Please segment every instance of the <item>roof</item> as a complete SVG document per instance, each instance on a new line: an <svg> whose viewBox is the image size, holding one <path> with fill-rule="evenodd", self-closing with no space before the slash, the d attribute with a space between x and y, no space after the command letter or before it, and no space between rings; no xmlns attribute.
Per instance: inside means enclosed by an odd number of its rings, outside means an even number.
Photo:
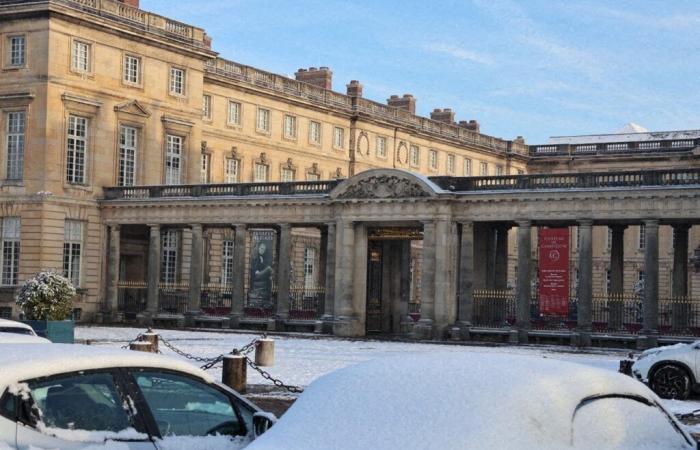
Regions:
<svg viewBox="0 0 700 450"><path fill-rule="evenodd" d="M120 349L72 344L0 344L0 393L4 391L7 386L20 381L38 377L55 375L68 372L115 367L133 367L162 368L184 372L201 378L209 382L214 382L210 375L198 368L178 359L157 354Z"/></svg>
<svg viewBox="0 0 700 450"><path fill-rule="evenodd" d="M652 402L659 402L658 397L640 382L613 371L552 359L509 354L467 353L437 353L409 354L374 360L336 371L314 381L275 426L250 445L250 450L285 449L313 450L340 448L345 450L401 448L405 450L458 448L541 449L570 448L573 416L582 401L588 397L610 394L624 394L638 396ZM666 433L676 433L664 418Z"/></svg>
<svg viewBox="0 0 700 450"><path fill-rule="evenodd" d="M0 327L10 327L28 329L34 331L32 327L24 323L11 320L4 319L0 319Z"/></svg>
<svg viewBox="0 0 700 450"><path fill-rule="evenodd" d="M626 127L621 130L623 133L617 133L590 135L568 136L555 136L548 138L547 145L568 144L576 145L585 144L611 143L620 142L654 141L667 140L690 140L700 138L700 130L659 131L657 132L623 132L632 130Z"/></svg>

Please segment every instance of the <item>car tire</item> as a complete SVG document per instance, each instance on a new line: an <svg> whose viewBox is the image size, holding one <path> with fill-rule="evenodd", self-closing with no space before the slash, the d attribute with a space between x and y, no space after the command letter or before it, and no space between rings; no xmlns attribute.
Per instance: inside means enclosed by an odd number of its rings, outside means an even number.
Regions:
<svg viewBox="0 0 700 450"><path fill-rule="evenodd" d="M689 397L691 390L691 380L686 370L679 366L674 364L663 364L656 369L650 379L650 388L660 397L666 399L673 399L684 400Z"/></svg>

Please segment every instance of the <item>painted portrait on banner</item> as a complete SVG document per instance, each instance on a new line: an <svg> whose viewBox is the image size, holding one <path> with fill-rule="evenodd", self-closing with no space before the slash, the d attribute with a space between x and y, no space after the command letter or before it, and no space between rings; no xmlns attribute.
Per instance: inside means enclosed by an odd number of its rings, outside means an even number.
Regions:
<svg viewBox="0 0 700 450"><path fill-rule="evenodd" d="M265 230L261 231L253 231L252 238L250 272L250 288L248 298L248 302L250 306L271 308L273 303L272 294L272 281L274 272L273 265L273 247L275 232L271 230Z"/></svg>

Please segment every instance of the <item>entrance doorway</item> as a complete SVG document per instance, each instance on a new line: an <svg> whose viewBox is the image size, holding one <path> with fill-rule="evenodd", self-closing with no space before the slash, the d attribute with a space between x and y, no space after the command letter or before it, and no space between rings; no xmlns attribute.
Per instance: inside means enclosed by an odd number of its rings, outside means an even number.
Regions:
<svg viewBox="0 0 700 450"><path fill-rule="evenodd" d="M403 332L402 323L410 319L409 303L414 304L419 301L416 295L419 278L413 269L413 261L418 258L420 251L420 245L412 245L412 241L422 241L422 230L417 228L369 228L368 233L366 326L366 334L398 334Z"/></svg>

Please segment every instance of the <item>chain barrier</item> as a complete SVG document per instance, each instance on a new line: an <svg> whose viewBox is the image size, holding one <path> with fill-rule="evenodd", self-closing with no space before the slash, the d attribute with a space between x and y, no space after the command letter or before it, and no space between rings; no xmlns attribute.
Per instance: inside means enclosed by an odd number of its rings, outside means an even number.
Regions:
<svg viewBox="0 0 700 450"><path fill-rule="evenodd" d="M139 333L136 338L130 341L126 344L121 347L123 349L128 349L132 343L134 343L142 340L142 338L144 335L144 333Z"/></svg>
<svg viewBox="0 0 700 450"><path fill-rule="evenodd" d="M302 393L304 390L300 387L291 385L287 385L280 380L273 377L266 371L261 368L252 360L246 355L245 357L249 366L260 374L265 379L272 382L275 386L280 387L292 393Z"/></svg>

